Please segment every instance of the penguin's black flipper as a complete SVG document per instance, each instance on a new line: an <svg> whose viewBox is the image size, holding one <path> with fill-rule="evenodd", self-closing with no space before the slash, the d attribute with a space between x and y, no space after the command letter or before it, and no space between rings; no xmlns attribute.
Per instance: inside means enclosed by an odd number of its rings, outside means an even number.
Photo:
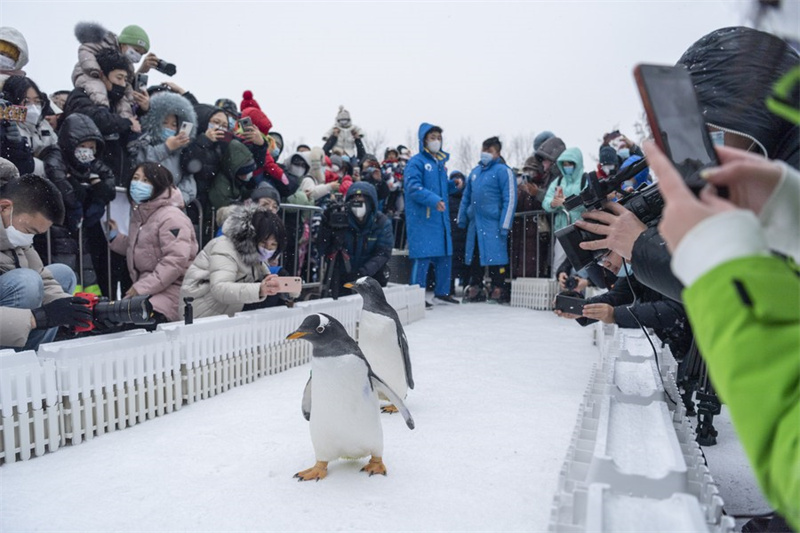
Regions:
<svg viewBox="0 0 800 533"><path fill-rule="evenodd" d="M416 427L414 421L408 409L405 405L400 397L384 382L376 375L370 371L369 377L374 390L384 395L391 403L395 405L405 420L408 427L413 430Z"/></svg>
<svg viewBox="0 0 800 533"><path fill-rule="evenodd" d="M398 340L402 353L406 376L407 385L409 389L414 389L414 382L412 374L412 369L407 338L399 318L395 319L397 328Z"/></svg>
<svg viewBox="0 0 800 533"><path fill-rule="evenodd" d="M311 410L311 389L312 377L310 376L304 390L301 407L304 418L308 421L310 420Z"/></svg>

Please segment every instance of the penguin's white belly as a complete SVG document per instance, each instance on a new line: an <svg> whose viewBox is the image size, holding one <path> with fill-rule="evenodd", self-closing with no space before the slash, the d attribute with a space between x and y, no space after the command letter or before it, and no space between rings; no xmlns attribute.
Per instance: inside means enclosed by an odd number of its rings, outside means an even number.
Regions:
<svg viewBox="0 0 800 533"><path fill-rule="evenodd" d="M383 448L383 438L377 394L372 388L368 377L367 366L357 355L344 355L342 356L314 358L312 362L311 408L310 425L311 438L317 460L322 461L332 461L341 457L348 458L357 458L369 455L382 456Z"/></svg>
<svg viewBox="0 0 800 533"><path fill-rule="evenodd" d="M407 392L407 382L403 355L398 341L396 324L390 317L362 310L359 332L358 344L368 361L374 373L386 383L401 399L405 399Z"/></svg>

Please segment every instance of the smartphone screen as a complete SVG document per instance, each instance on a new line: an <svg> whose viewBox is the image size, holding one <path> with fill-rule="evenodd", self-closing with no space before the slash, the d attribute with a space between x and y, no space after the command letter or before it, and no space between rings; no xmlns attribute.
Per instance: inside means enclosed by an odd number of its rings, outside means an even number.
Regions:
<svg viewBox="0 0 800 533"><path fill-rule="evenodd" d="M719 164L716 154L701 112L689 73L682 67L651 65L642 64L635 67L634 74L647 117L656 143L672 161L690 188L698 193L707 184L698 174L701 169Z"/></svg>

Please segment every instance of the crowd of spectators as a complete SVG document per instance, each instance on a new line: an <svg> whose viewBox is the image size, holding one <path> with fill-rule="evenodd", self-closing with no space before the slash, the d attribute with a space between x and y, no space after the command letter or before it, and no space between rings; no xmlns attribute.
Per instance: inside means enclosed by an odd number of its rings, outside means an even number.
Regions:
<svg viewBox="0 0 800 533"><path fill-rule="evenodd" d="M720 199L709 187L697 198L688 193L668 159L653 144L642 147L617 130L603 134L597 153L588 157L551 131L539 132L521 169L507 165L498 136L485 139L474 168L452 169L444 124L421 123L416 151L402 145L386 147L380 159L365 148L364 132L341 105L320 146L299 145L292 152L249 89L238 105L228 97L205 104L173 81L147 86L147 75L153 68L172 76L176 67L156 57L145 29L131 24L116 34L92 22L75 26L78 48L71 89L41 88L23 71L29 60L26 38L14 28L0 27L0 84L3 114L0 126L0 346L31 349L92 321L85 296L150 296L153 324L181 320L190 301L196 318L282 305L300 295L280 293L280 276L302 276L337 297L345 283L369 275L385 286L392 276L393 249L407 247L411 273L402 281L433 289L431 306L479 302L508 303L512 276L556 277L561 289L582 297L588 286L609 290L588 300L580 316L556 312L583 325L596 321L651 328L681 357L695 343L707 360L713 380L731 413L767 496L796 528L800 524L798 460L798 279L797 275L800 147L796 104L774 89L778 81L798 68L798 53L774 35L745 28L718 29L693 44L678 61L691 75L707 126L712 133L723 165L704 175L712 185L730 187L729 200ZM600 211L567 201L594 184L610 180L647 155L657 179L645 168L617 185ZM581 249L608 251L596 262L575 270L553 233L572 224L597 236L580 244ZM618 201L651 185L663 179L664 214L645 224ZM772 360L753 363L740 346L758 347L767 332L781 343ZM110 217L108 207L120 190L127 210ZM767 394L751 402L754 383ZM739 315L731 322L719 306ZM789 289L795 302L780 301Z"/></svg>

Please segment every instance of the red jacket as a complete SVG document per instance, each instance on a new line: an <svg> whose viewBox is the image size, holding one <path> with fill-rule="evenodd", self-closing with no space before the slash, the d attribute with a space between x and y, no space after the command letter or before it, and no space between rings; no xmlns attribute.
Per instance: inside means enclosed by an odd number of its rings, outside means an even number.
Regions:
<svg viewBox="0 0 800 533"><path fill-rule="evenodd" d="M344 195L353 183L352 177L349 175L345 175L342 179L340 185L339 192ZM339 181L339 175L331 170L327 169L325 171L325 180L326 184L335 181Z"/></svg>

